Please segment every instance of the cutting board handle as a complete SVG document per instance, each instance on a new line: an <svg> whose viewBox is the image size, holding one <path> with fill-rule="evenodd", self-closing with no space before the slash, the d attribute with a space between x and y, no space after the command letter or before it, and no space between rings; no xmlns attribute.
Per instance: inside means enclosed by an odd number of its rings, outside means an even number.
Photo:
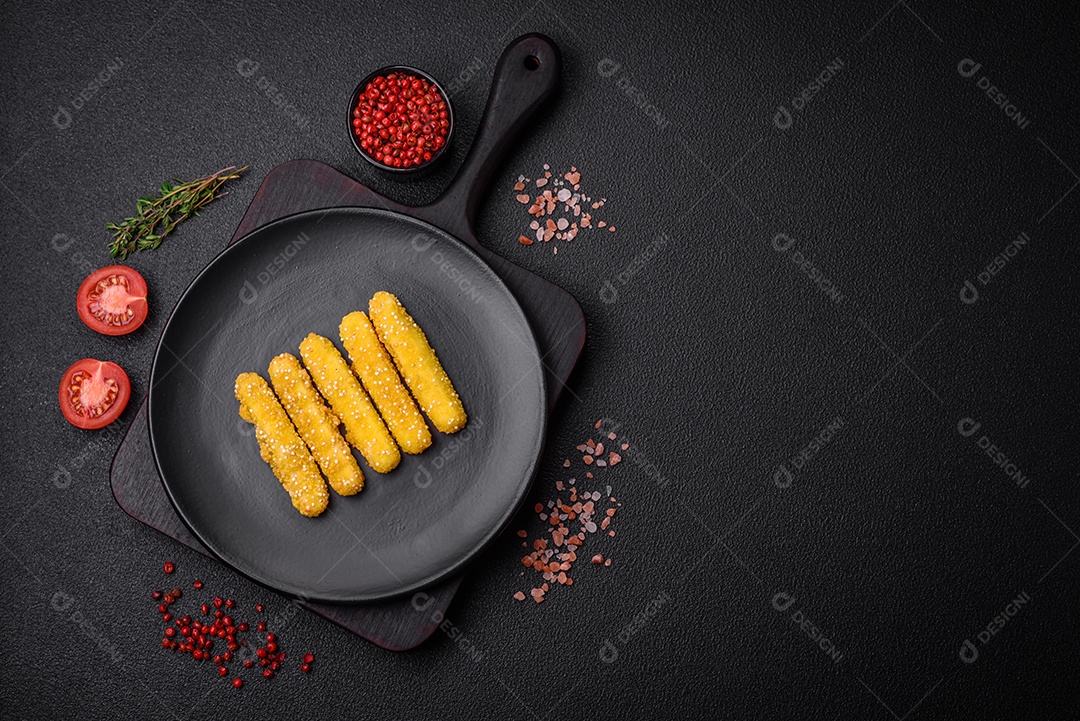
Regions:
<svg viewBox="0 0 1080 721"><path fill-rule="evenodd" d="M496 66L487 105L472 146L461 168L444 193L429 205L417 209L422 216L462 239L471 241L475 238L474 225L481 199L499 165L524 124L552 93L557 86L561 68L561 56L558 46L549 38L541 34L527 34L517 38L505 49Z"/></svg>

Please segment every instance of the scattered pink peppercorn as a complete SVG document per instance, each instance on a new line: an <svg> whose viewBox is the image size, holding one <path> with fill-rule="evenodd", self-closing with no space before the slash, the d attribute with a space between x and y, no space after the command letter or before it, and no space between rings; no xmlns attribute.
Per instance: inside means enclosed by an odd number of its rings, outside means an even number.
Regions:
<svg viewBox="0 0 1080 721"><path fill-rule="evenodd" d="M193 660L210 662L221 678L229 676L228 664L233 661L233 652L249 646L248 639L238 634L250 631L251 625L246 621L235 620L221 608L234 609L239 605L232 599L214 598L211 602L199 605L205 618L214 609L212 622L184 614L177 608L175 616L170 610L171 604L178 604L183 594L181 589L175 588L168 591L153 591L151 596L166 625L159 643L162 649L190 655ZM274 633L267 633L267 622L260 621L255 625L259 633L265 634L265 645L256 649L256 658L243 659L242 664L245 669L260 668L265 679L271 679L281 671L286 653L278 651L278 636ZM219 648L227 645L228 651L214 653L214 639L222 639ZM237 676L233 681L234 688L241 688L244 682ZM200 589L205 585L197 579L193 581L193 588ZM260 602L255 609L261 613L265 611L265 606ZM310 672L310 664L305 662L303 672ZM307 658L313 659L313 654L307 654Z"/></svg>

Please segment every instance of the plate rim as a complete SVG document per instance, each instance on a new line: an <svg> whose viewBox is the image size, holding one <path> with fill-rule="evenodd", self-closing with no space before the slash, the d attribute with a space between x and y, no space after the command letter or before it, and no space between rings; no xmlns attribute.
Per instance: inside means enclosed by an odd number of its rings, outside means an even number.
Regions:
<svg viewBox="0 0 1080 721"><path fill-rule="evenodd" d="M147 428L151 453L158 478L173 509L184 526L211 556L246 579L281 594L309 602L340 605L368 603L400 598L406 595L437 584L462 570L492 545L519 511L537 476L545 445L550 417L547 380L535 332L516 296L503 279L476 251L452 233L420 218L391 209L360 206L333 206L328 208L310 209L287 215L253 229L225 247L200 270L184 289L170 311L156 345L148 378L147 405ZM181 508L169 487L154 434L154 390L167 334L176 317L176 312L191 294L194 287L223 258L248 243L255 237L276 227L310 216L331 214L386 216L428 228L472 258L512 300L511 306L529 332L530 347L538 361L540 433L536 435L528 469L519 483L512 504L503 514L497 525L485 534L466 555L424 579L381 593L319 596L294 587L285 588L238 567L205 539Z"/></svg>

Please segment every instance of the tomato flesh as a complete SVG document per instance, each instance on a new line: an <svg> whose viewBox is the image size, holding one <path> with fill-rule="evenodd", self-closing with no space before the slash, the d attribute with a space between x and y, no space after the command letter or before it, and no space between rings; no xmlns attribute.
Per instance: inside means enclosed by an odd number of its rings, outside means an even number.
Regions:
<svg viewBox="0 0 1080 721"><path fill-rule="evenodd" d="M77 427L90 430L101 428L113 422L124 410L130 397L130 381L125 371L118 364L91 359L84 359L75 363L65 372L59 390L59 401L64 418Z"/></svg>
<svg viewBox="0 0 1080 721"><path fill-rule="evenodd" d="M126 266L114 265L97 270L84 280L78 291L77 304L79 316L88 327L102 334L113 336L130 333L142 325L148 315L147 286L141 274Z"/></svg>

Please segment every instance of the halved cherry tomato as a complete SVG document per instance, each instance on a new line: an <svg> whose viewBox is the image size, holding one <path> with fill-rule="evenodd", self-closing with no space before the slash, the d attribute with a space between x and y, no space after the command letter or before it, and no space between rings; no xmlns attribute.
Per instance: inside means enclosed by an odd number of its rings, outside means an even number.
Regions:
<svg viewBox="0 0 1080 721"><path fill-rule="evenodd" d="M59 390L59 401L64 418L77 427L84 429L98 429L108 425L122 413L130 399L131 385L126 373L118 364L91 359L83 359L72 365L64 374Z"/></svg>
<svg viewBox="0 0 1080 721"><path fill-rule="evenodd" d="M82 321L93 330L106 335L115 336L130 333L142 325L148 314L146 282L138 272L127 266L115 265L99 269L86 278L79 288L77 298L78 313Z"/></svg>

